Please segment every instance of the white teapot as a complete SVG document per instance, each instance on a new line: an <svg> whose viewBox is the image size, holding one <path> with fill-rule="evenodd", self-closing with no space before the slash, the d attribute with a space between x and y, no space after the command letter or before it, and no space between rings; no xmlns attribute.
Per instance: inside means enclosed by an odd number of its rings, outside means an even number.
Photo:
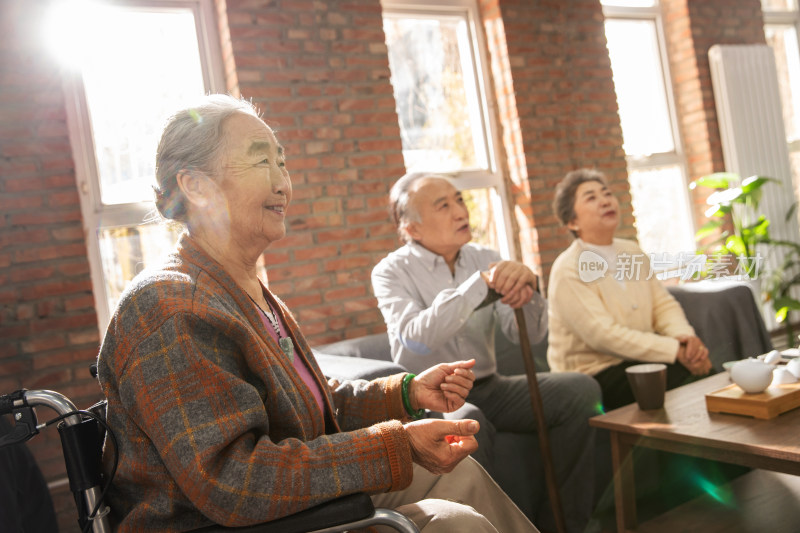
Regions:
<svg viewBox="0 0 800 533"><path fill-rule="evenodd" d="M730 376L733 382L748 393L759 393L765 390L772 382L775 365L768 364L756 359L748 359L737 362L730 368Z"/></svg>

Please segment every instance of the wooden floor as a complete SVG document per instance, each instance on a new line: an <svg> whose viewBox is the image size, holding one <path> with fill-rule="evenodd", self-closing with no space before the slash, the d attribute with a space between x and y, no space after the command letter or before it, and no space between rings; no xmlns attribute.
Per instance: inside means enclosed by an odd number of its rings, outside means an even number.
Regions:
<svg viewBox="0 0 800 533"><path fill-rule="evenodd" d="M800 533L800 477L761 470L754 470L719 488L714 497L708 494L683 504L655 518L641 524L636 532L643 533Z"/></svg>

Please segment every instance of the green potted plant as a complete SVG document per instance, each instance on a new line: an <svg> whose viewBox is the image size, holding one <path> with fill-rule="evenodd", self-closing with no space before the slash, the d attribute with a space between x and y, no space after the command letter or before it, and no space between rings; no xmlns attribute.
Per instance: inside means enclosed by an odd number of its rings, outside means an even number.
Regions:
<svg viewBox="0 0 800 533"><path fill-rule="evenodd" d="M765 288L767 299L771 301L775 314L776 321L785 325L789 346L793 346L795 337L791 320L788 320L790 311L800 310L800 302L791 294L794 287L800 284L800 244L791 241L771 240L771 244L783 247L785 254L780 264L767 273ZM794 217L797 204L795 201L784 217L788 221Z"/></svg>
<svg viewBox="0 0 800 533"><path fill-rule="evenodd" d="M690 190L700 186L717 189L707 200L710 208L704 213L709 220L696 232L695 239L701 241L715 235L717 236L701 247L701 251L718 256L731 253L736 258L743 274L751 278L757 276L758 258L757 245L770 243L769 230L769 220L762 214L758 213L759 205L762 193L761 188L774 179L761 176L754 176L741 180L737 174L729 173L715 173L699 178L690 184ZM730 219L730 226L725 225Z"/></svg>
<svg viewBox="0 0 800 533"><path fill-rule="evenodd" d="M698 230L695 237L697 241L711 240L704 243L699 251L718 258L728 255L735 257L737 262L737 273L751 279L761 278L762 282L760 288L763 300L771 303L778 323L785 323L790 346L794 346L794 336L788 316L790 311L800 310L800 302L791 296L792 288L800 283L800 243L770 238L769 229L770 221L759 209L763 186L779 180L763 176L752 176L742 180L738 174L725 172L703 176L690 184L691 189L701 186L717 189L707 200L710 207L705 214L709 221ZM768 254L780 248L784 253L779 267L767 268L761 252ZM787 221L794 217L794 204L785 215Z"/></svg>

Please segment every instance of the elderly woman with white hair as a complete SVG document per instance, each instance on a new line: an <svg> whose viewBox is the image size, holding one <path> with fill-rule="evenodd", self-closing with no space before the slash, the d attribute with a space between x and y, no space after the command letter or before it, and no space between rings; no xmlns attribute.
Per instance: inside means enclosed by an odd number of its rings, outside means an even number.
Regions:
<svg viewBox="0 0 800 533"><path fill-rule="evenodd" d="M293 316L260 276L257 262L267 246L284 237L292 190L283 147L249 102L215 94L173 116L164 129L157 153L157 208L164 217L186 225L176 249L161 265L142 272L125 291L104 337L98 361L99 378L108 402L107 420L119 443L119 467L108 495L117 531L186 531L211 525L242 526L265 522L304 510L327 500L354 492L370 492L378 506L392 507L409 516L425 531L534 531L533 526L468 454L475 449L476 421L416 420L422 408L449 412L461 406L473 383L472 360L437 365L417 375L401 374L371 381L327 382ZM107 447L103 460L108 471L112 468L113 456Z"/></svg>

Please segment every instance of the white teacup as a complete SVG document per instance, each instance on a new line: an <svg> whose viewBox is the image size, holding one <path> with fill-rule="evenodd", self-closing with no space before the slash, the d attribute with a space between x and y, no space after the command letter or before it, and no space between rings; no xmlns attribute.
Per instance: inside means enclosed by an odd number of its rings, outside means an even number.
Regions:
<svg viewBox="0 0 800 533"><path fill-rule="evenodd" d="M746 359L738 362L731 367L730 372L731 380L747 393L759 393L765 390L772 382L773 376L774 365L770 365L758 360L752 359Z"/></svg>
<svg viewBox="0 0 800 533"><path fill-rule="evenodd" d="M795 377L800 378L800 357L797 357L790 359L786 366L787 370L792 373Z"/></svg>
<svg viewBox="0 0 800 533"><path fill-rule="evenodd" d="M796 383L798 379L790 370L784 367L775 369L774 374L774 378L773 382L776 384L789 384Z"/></svg>

